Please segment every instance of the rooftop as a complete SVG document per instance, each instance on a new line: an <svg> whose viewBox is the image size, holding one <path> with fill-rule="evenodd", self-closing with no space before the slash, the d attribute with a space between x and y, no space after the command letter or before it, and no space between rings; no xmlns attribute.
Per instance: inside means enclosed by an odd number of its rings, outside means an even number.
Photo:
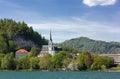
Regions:
<svg viewBox="0 0 120 79"><path fill-rule="evenodd" d="M17 53L30 53L26 50L24 49L20 49L15 52Z"/></svg>

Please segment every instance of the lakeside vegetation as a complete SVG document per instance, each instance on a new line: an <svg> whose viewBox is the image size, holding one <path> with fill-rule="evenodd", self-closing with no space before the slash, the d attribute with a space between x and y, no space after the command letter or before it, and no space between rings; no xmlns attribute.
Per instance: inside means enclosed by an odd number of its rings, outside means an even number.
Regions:
<svg viewBox="0 0 120 79"><path fill-rule="evenodd" d="M111 68L114 64L114 62L113 58L100 56L93 54L91 54L87 52L83 52L78 55L79 56L74 57L69 53L65 51L60 51L62 52L57 53L53 56L51 56L51 55L47 53L42 57L38 57L34 56L31 54L24 56L20 58L14 58L14 57L13 53L4 54L0 54L0 70L41 70L39 71L45 70L49 70L53 71L60 70L69 70L67 71L72 70L103 70Z"/></svg>

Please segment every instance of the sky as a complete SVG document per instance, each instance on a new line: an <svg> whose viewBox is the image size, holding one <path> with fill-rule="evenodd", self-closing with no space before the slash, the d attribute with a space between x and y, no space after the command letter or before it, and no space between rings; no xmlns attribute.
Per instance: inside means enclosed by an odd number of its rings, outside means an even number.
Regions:
<svg viewBox="0 0 120 79"><path fill-rule="evenodd" d="M32 26L34 30L38 32L47 39L49 39L49 35L50 29L52 32L53 42L56 43L62 42L73 38L82 37L86 37L97 40L101 40L109 42L111 41L115 41L120 42L120 0L0 0L0 17L1 19L5 18L12 19L18 21L23 21L29 25L27 26Z"/></svg>

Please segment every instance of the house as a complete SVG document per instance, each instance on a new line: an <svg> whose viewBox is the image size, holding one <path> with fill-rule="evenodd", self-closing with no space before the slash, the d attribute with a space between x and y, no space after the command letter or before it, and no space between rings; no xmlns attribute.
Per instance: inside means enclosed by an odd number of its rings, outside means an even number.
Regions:
<svg viewBox="0 0 120 79"><path fill-rule="evenodd" d="M52 36L50 31L50 36L49 40L48 45L43 45L42 48L41 52L39 53L38 57L40 57L46 54L47 53L51 54L52 56L59 51L62 50L61 48L54 45L52 41Z"/></svg>
<svg viewBox="0 0 120 79"><path fill-rule="evenodd" d="M21 57L29 54L30 53L26 50L24 49L20 49L15 52L15 56L16 58L20 58Z"/></svg>

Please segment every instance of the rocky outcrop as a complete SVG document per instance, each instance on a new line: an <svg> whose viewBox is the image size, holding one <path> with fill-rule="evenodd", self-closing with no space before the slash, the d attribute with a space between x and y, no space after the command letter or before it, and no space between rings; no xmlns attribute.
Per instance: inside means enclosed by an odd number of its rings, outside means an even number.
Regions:
<svg viewBox="0 0 120 79"><path fill-rule="evenodd" d="M20 48L24 48L29 50L30 48L34 47L38 47L38 48L40 47L31 40L27 40L23 37L21 36L17 36L13 38L12 39L16 45L20 47Z"/></svg>

